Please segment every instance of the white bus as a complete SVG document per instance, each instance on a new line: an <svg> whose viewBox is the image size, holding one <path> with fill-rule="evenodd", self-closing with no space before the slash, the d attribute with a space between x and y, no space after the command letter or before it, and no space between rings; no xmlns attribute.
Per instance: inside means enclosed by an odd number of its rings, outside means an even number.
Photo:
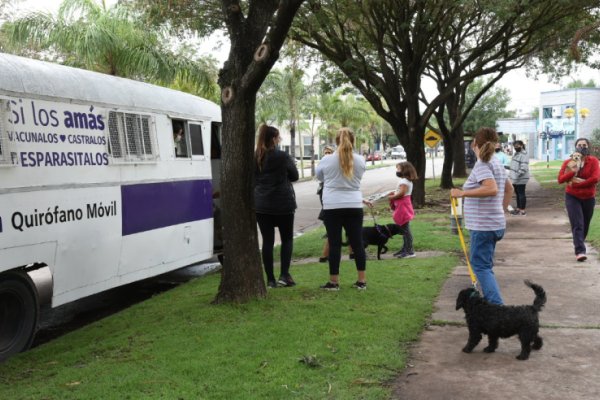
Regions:
<svg viewBox="0 0 600 400"><path fill-rule="evenodd" d="M160 274L214 257L215 251L214 214L219 177L221 114L218 104L185 93L126 79L0 53L0 361L30 346L36 331L40 304L50 300L54 307L118 286ZM174 132L182 130L183 138L176 143Z"/></svg>

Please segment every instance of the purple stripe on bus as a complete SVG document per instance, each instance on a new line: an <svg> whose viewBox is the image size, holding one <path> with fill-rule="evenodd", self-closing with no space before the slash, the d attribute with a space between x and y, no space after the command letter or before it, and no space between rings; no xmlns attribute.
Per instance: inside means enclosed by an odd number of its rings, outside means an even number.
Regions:
<svg viewBox="0 0 600 400"><path fill-rule="evenodd" d="M121 186L122 212L122 235L124 236L166 227L189 222L212 218L213 214L212 205L212 185L210 180L191 180L184 181L153 183Z"/></svg>

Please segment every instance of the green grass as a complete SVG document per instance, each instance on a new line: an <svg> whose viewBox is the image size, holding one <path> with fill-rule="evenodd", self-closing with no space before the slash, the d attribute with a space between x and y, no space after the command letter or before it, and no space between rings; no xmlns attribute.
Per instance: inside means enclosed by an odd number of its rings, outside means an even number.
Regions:
<svg viewBox="0 0 600 400"><path fill-rule="evenodd" d="M437 188L439 183L428 181L427 208L418 210L411 224L417 251L440 250L448 253L438 257L374 261L373 248L367 264L368 290L362 292L349 288L356 278L354 262L342 261L340 277L342 289L338 292L324 292L317 288L328 279L327 265L293 263L292 273L299 286L269 290L267 298L242 305L211 305L219 284L219 274L197 279L22 354L0 365L0 399L305 399L388 399L391 393L389 382L405 368L410 347L427 323L440 288L458 261L459 244L457 236L450 234L448 191ZM321 227L294 240L294 259L320 256L323 243ZM391 214L385 201L380 201L375 208L377 223L391 223ZM390 250L400 249L403 238L398 235L389 242ZM365 225L373 223L367 211Z"/></svg>
<svg viewBox="0 0 600 400"><path fill-rule="evenodd" d="M290 399L386 399L391 392L386 383L405 367L409 343L416 341L432 310L432 304L442 284L457 261L452 255L428 259L394 260L368 263L369 290L361 292L349 288L356 275L353 263L343 261L341 269L342 289L338 292L324 292L316 287L327 279L327 268L320 263L293 267L294 276L300 284L294 288L269 290L267 299L242 305L209 305L218 287L219 275L214 275L195 280L16 357L0 366L0 399Z"/></svg>

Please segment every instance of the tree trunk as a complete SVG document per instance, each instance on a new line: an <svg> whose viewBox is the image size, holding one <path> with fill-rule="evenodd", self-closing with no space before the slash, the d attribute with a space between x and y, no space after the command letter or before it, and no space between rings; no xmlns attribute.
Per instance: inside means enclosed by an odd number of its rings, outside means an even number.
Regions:
<svg viewBox="0 0 600 400"><path fill-rule="evenodd" d="M466 170L465 158L464 139L464 132L462 126L460 126L451 132L451 136L453 152L453 176L457 178L467 177Z"/></svg>
<svg viewBox="0 0 600 400"><path fill-rule="evenodd" d="M452 176L453 162L453 155L455 151L453 143L449 134L447 133L443 133L444 139L444 158L442 172L441 177L440 188L445 189L450 189L454 187Z"/></svg>
<svg viewBox="0 0 600 400"><path fill-rule="evenodd" d="M228 190L222 190L223 224L224 228L223 237L226 251L219 290L213 303L236 302L244 302L257 297L265 297L266 293L259 250L253 194L253 173L254 157L253 153L255 125L255 97L242 98L239 94L231 104L222 108L223 118L223 148L228 150L223 152L221 186Z"/></svg>

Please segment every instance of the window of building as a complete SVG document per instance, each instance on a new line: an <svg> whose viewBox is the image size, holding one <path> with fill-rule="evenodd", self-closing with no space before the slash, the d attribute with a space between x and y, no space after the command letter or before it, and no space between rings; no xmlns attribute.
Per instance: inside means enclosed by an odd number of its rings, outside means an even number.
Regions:
<svg viewBox="0 0 600 400"><path fill-rule="evenodd" d="M543 118L545 119L552 118L552 107L544 107L543 110Z"/></svg>
<svg viewBox="0 0 600 400"><path fill-rule="evenodd" d="M157 154L154 136L151 131L152 122L150 116L138 114L110 111L108 124L109 130L109 154L114 161L121 162L130 162L149 161L156 160Z"/></svg>

